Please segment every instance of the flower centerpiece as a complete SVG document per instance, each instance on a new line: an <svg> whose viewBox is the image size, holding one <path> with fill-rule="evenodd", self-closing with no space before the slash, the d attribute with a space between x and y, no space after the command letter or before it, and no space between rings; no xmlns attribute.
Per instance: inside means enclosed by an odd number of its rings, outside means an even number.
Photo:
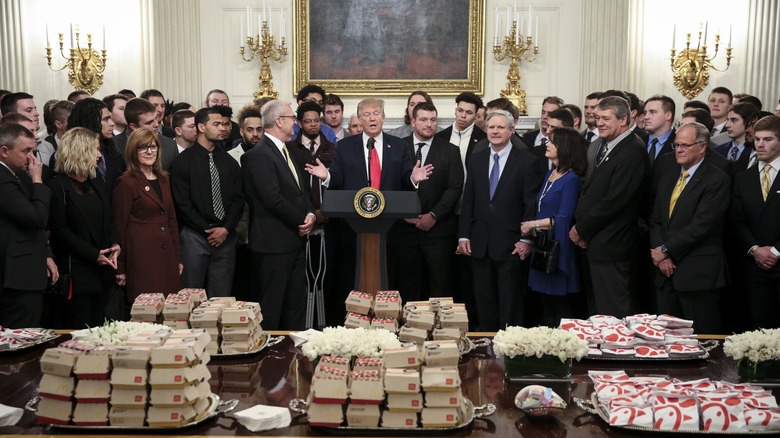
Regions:
<svg viewBox="0 0 780 438"><path fill-rule="evenodd" d="M780 382L780 329L760 329L726 337L723 348L726 355L738 361L738 372L740 381L755 382L767 382L771 383Z"/></svg>
<svg viewBox="0 0 780 438"><path fill-rule="evenodd" d="M106 321L103 326L95 327L72 332L71 335L73 339L90 345L99 346L121 346L130 338L143 331L148 330L152 330L167 329L168 327L163 325L150 323L118 321Z"/></svg>
<svg viewBox="0 0 780 438"><path fill-rule="evenodd" d="M347 358L359 357L366 358L374 358L381 357L385 349L400 347L401 343L398 339L397 335L387 330L381 329L348 328L342 327L327 327L322 332L312 335L302 347L303 354L313 361L319 356L326 355Z"/></svg>
<svg viewBox="0 0 780 438"><path fill-rule="evenodd" d="M570 378L571 359L580 359L588 353L588 343L572 333L564 330L541 326L529 328L510 326L503 330L498 331L493 340L493 347L495 354L505 356L505 375L507 379L519 379L526 377Z"/></svg>

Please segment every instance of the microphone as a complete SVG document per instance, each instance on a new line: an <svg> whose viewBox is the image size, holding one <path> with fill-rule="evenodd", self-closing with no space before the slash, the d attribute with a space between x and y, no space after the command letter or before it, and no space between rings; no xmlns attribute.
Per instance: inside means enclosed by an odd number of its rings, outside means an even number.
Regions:
<svg viewBox="0 0 780 438"><path fill-rule="evenodd" d="M375 146L375 141L372 137L367 140L367 148L369 152L368 157L368 173L367 171L368 179L367 177L368 183L368 187L372 187L371 178L371 153Z"/></svg>

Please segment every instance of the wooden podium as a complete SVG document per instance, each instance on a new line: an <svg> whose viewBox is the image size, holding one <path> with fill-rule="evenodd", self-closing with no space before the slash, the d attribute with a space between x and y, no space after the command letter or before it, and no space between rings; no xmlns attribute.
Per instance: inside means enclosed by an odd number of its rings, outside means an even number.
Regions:
<svg viewBox="0 0 780 438"><path fill-rule="evenodd" d="M420 204L416 191L391 191L381 192L383 199L383 210L376 217L363 217L358 211L357 206L356 195L365 189L359 190L328 190L324 192L321 210L327 217L344 218L357 235L356 254L355 291L357 290L375 295L377 291L387 290L386 247L386 234L397 219L418 217L420 210Z"/></svg>

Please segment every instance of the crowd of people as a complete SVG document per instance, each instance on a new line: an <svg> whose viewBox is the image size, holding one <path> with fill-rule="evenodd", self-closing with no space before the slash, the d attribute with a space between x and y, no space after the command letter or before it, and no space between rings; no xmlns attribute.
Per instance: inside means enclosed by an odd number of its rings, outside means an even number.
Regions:
<svg viewBox="0 0 780 438"><path fill-rule="evenodd" d="M515 129L520 113L506 97L485 102L473 92L459 93L452 127L440 127L433 99L422 89L409 94L403 126L385 132L384 100L364 98L349 118L339 97L311 84L298 91L296 110L288 102L263 98L239 110L235 122L227 93L210 90L202 107L168 101L159 90L122 91L99 100L82 91L44 103L43 126L32 94L0 91L0 326L74 328L101 324L118 287L124 294L125 305L144 292L174 293L182 288L205 288L209 296L234 296L262 303L264 329L304 329L311 285L323 281L325 313L313 325L342 325L344 300L354 285L357 238L346 222L322 213L323 197L328 190L356 190L369 186L385 191L417 191L421 214L396 222L387 234L388 285L408 301L448 295L466 304L472 329L495 331L508 325L557 325L560 318L604 314L665 313L693 320L698 334L780 326L780 113L763 112L760 99L714 87L707 101L691 100L679 112L669 96L654 95L642 100L634 94L618 90L590 93L581 108L552 95L543 100L539 129L519 135ZM551 243L557 242L557 259L544 259Z"/></svg>

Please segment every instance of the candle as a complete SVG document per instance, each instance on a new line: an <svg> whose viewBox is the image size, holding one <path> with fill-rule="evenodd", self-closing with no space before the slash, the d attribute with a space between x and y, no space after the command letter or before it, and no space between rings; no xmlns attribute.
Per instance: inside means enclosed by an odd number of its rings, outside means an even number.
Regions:
<svg viewBox="0 0 780 438"><path fill-rule="evenodd" d="M246 28L248 32L251 32L251 9L249 5L247 5L246 8L246 19L245 17L246 23Z"/></svg>
<svg viewBox="0 0 780 438"><path fill-rule="evenodd" d="M49 48L50 46L49 35L48 24L47 22L45 31L46 33L46 38L47 46L45 47Z"/></svg>
<svg viewBox="0 0 780 438"><path fill-rule="evenodd" d="M70 40L71 44L71 48L74 48L74 36L73 25L71 22L70 27L70 32L71 36Z"/></svg>
<svg viewBox="0 0 780 438"><path fill-rule="evenodd" d="M516 14L517 12L517 0L515 0L514 3L514 10L513 10Z"/></svg>
<svg viewBox="0 0 780 438"><path fill-rule="evenodd" d="M516 28L515 37L515 44L518 44L519 42L521 32L517 29ZM519 24L519 13L517 12L515 12L515 24L516 26L518 22Z"/></svg>
<svg viewBox="0 0 780 438"><path fill-rule="evenodd" d="M263 0L263 20L264 22L267 21L266 8L266 4L265 0Z"/></svg>
<svg viewBox="0 0 780 438"><path fill-rule="evenodd" d="M260 38L262 33L262 25L261 14L257 12L258 30L257 34L253 34L255 33L251 31L250 36L254 35L258 35L258 38Z"/></svg>
<svg viewBox="0 0 780 438"><path fill-rule="evenodd" d="M494 28L495 26L494 33L494 45L497 45L498 41L498 9L499 8L495 7L494 14ZM48 35L48 30L47 33Z"/></svg>
<svg viewBox="0 0 780 438"><path fill-rule="evenodd" d="M707 43L708 29L708 19L705 23L704 41L704 42L705 47Z"/></svg>
<svg viewBox="0 0 780 438"><path fill-rule="evenodd" d="M676 46L676 23L673 28L673 37L672 48L673 50Z"/></svg>
<svg viewBox="0 0 780 438"><path fill-rule="evenodd" d="M729 37L728 48L731 48L732 46L732 25L730 22L729 31Z"/></svg>
<svg viewBox="0 0 780 438"><path fill-rule="evenodd" d="M284 16L284 10L282 9L279 20L279 27L280 37L284 37L284 22L283 24Z"/></svg>
<svg viewBox="0 0 780 438"><path fill-rule="evenodd" d="M531 36L532 26L532 17L533 9L531 5L529 5L529 9L528 26L528 34L529 38Z"/></svg>
<svg viewBox="0 0 780 438"><path fill-rule="evenodd" d="M507 7L506 22L506 35L509 36L511 31L511 9L508 5Z"/></svg>
<svg viewBox="0 0 780 438"><path fill-rule="evenodd" d="M106 48L106 39L105 26L103 26L103 50L107 49Z"/></svg>
<svg viewBox="0 0 780 438"><path fill-rule="evenodd" d="M272 12L271 14L271 10L269 7L268 15L269 35L273 36L272 22L271 18Z"/></svg>
<svg viewBox="0 0 780 438"><path fill-rule="evenodd" d="M524 35L524 21L525 20L521 21L519 25L520 25L519 31L520 35Z"/></svg>
<svg viewBox="0 0 780 438"><path fill-rule="evenodd" d="M244 47L244 39L245 41L244 34L244 24L242 21L240 24L240 36L239 45L240 47Z"/></svg>
<svg viewBox="0 0 780 438"><path fill-rule="evenodd" d="M538 14L535 19L536 24L535 31L535 37L534 35L535 45L539 46L538 45L538 31L539 29Z"/></svg>

